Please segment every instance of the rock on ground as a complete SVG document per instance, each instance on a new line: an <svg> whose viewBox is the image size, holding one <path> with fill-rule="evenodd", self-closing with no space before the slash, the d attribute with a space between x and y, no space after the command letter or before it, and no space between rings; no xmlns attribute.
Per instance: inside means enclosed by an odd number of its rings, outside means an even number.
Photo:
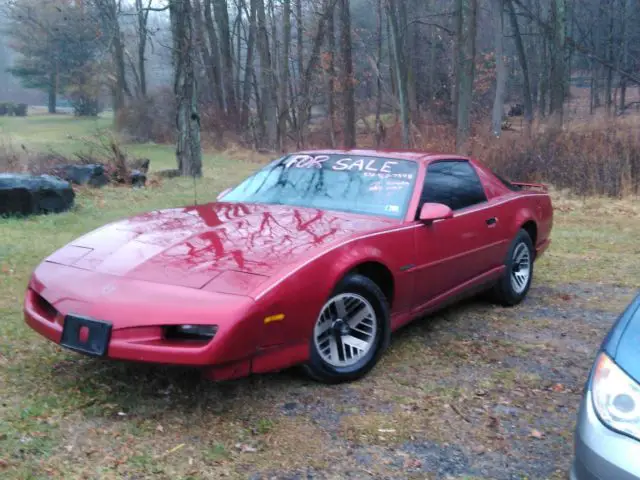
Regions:
<svg viewBox="0 0 640 480"><path fill-rule="evenodd" d="M88 185L94 187L101 187L109 183L109 179L102 164L71 164L67 165L61 165L54 170L54 173L64 179L78 185Z"/></svg>
<svg viewBox="0 0 640 480"><path fill-rule="evenodd" d="M26 215L46 213L57 213L67 210L73 206L75 195L70 183L53 176L47 175L11 174L5 173L0 175L0 215Z"/></svg>

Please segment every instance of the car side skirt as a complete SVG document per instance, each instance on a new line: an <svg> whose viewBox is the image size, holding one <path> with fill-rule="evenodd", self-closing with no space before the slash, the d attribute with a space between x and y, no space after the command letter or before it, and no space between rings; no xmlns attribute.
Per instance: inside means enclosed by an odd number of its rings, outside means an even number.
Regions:
<svg viewBox="0 0 640 480"><path fill-rule="evenodd" d="M490 287L503 276L506 268L504 265L500 265L439 295L409 312L399 314L392 317L391 327L393 331L397 330L417 317L423 316L434 312L481 292Z"/></svg>

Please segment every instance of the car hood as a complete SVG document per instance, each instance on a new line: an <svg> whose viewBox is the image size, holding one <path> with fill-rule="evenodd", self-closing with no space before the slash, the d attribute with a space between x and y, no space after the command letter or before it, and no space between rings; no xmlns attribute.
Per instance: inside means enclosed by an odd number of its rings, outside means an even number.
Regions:
<svg viewBox="0 0 640 480"><path fill-rule="evenodd" d="M206 289L226 293L247 294L265 280L288 266L302 261L334 244L359 233L381 229L396 224L395 220L312 209L273 205L233 203L213 203L199 206L153 211L107 225L81 237L51 255L46 261L102 273L159 283Z"/></svg>
<svg viewBox="0 0 640 480"><path fill-rule="evenodd" d="M637 382L640 383L640 295L638 295L625 310L607 336L603 343L602 349L629 375Z"/></svg>

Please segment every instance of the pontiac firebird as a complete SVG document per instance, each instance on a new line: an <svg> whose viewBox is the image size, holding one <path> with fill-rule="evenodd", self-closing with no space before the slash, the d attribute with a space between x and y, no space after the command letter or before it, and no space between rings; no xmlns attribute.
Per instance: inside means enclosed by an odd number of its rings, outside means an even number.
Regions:
<svg viewBox="0 0 640 480"><path fill-rule="evenodd" d="M26 324L50 340L84 354L114 359L200 367L208 378L223 380L301 365L313 379L327 383L356 380L371 370L389 344L391 333L411 321L459 299L486 291L499 304L510 306L520 303L529 291L535 261L549 245L553 219L552 203L544 185L511 183L472 158L412 152L347 151L329 150L297 153L278 158L209 204L149 212L107 225L81 237L48 256L34 271L26 293L24 308Z"/></svg>

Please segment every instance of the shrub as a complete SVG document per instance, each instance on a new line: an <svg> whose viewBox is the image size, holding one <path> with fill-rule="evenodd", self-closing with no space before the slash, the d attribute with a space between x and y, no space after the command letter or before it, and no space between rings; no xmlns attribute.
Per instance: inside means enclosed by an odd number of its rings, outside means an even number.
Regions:
<svg viewBox="0 0 640 480"><path fill-rule="evenodd" d="M23 173L41 174L46 173L50 173L51 169L59 165L72 162L67 158L54 152L45 153L37 152L32 152L22 145L21 148L16 148L10 142L5 142L0 139L0 172Z"/></svg>
<svg viewBox="0 0 640 480"><path fill-rule="evenodd" d="M14 103L10 102L3 102L1 103L0 104L0 116L11 116L15 114L15 109L16 107Z"/></svg>
<svg viewBox="0 0 640 480"><path fill-rule="evenodd" d="M475 135L469 141L470 153L501 175L511 180L549 183L560 189L568 189L580 195L601 195L617 197L640 194L640 127L634 119L622 120L607 119L606 123L595 121L581 125L568 123L562 131L535 129L530 137L519 131L504 132L499 139L489 134L486 120L474 125ZM455 152L455 128L447 124L432 124L422 123L412 129L412 139L417 150L428 152ZM400 147L402 137L399 123L390 123L380 148L391 149ZM373 134L367 139L358 140L361 147L374 146Z"/></svg>
<svg viewBox="0 0 640 480"><path fill-rule="evenodd" d="M539 133L530 139L523 137L512 137L496 143L479 156L485 163L504 176L513 180L546 182L562 189L567 188L581 195L592 195L621 196L640 193L640 137L635 127L626 125L610 125L558 132Z"/></svg>
<svg viewBox="0 0 640 480"><path fill-rule="evenodd" d="M80 92L75 92L71 94L68 94L69 100L74 112L74 116L89 117L96 117L101 111L99 100L91 96L85 95Z"/></svg>
<svg viewBox="0 0 640 480"><path fill-rule="evenodd" d="M14 106L14 115L18 117L27 117L28 105L23 103L21 103Z"/></svg>
<svg viewBox="0 0 640 480"><path fill-rule="evenodd" d="M126 107L118 112L116 116L116 126L119 131L127 136L133 141L142 143L152 141L158 143L169 143L174 141L175 133L175 98L171 91L167 89L156 92L143 99L134 100Z"/></svg>
<svg viewBox="0 0 640 480"><path fill-rule="evenodd" d="M13 173L22 172L25 167L20 154L12 145L0 141L0 173L9 172Z"/></svg>

